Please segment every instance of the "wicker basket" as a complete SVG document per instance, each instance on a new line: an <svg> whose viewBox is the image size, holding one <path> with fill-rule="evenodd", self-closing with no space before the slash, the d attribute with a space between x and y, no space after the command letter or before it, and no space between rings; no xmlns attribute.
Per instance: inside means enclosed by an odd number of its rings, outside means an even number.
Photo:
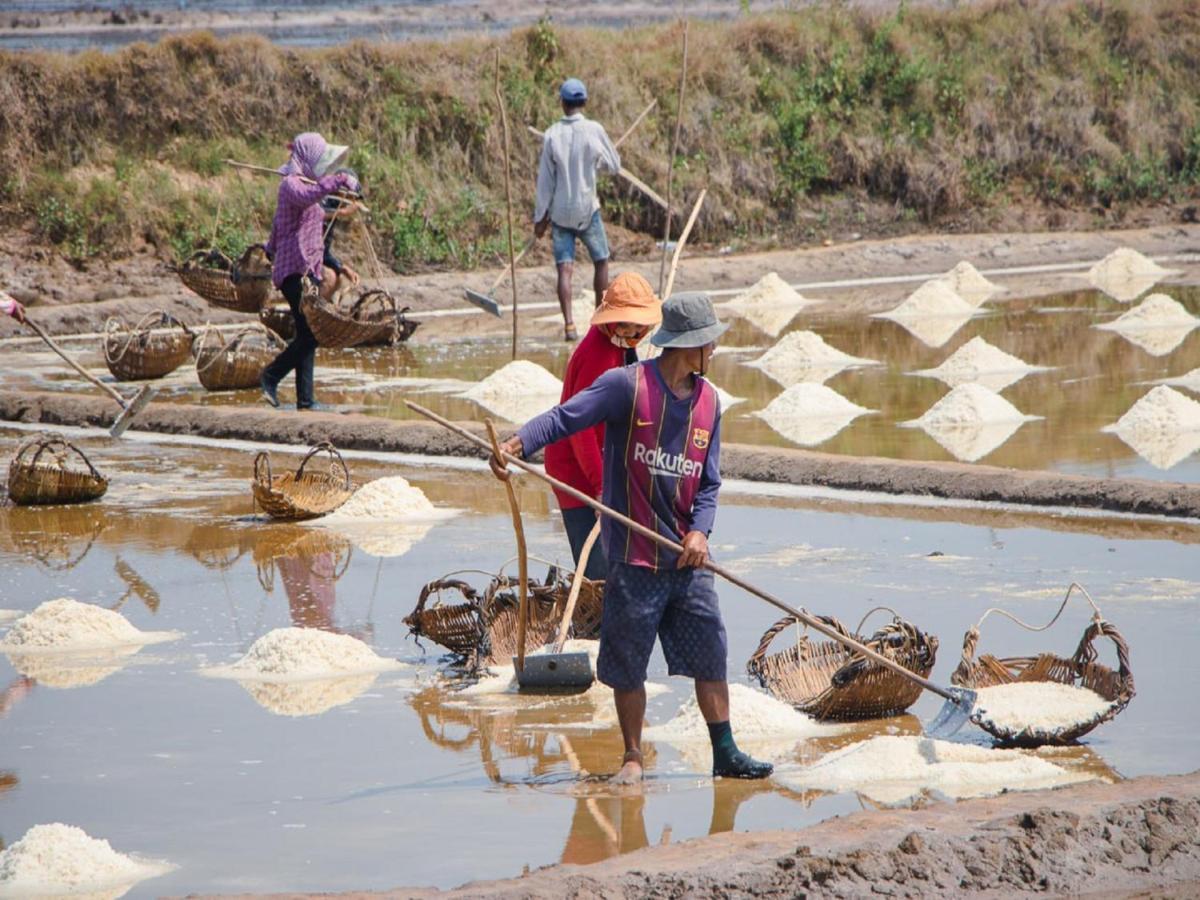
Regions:
<svg viewBox="0 0 1200 900"><path fill-rule="evenodd" d="M322 298L307 281L301 301L301 310L320 346L333 349L354 347L367 342L382 343L389 342L397 327L398 317L394 299L384 291L367 291L347 309Z"/></svg>
<svg viewBox="0 0 1200 900"><path fill-rule="evenodd" d="M101 475L79 448L63 438L51 435L41 435L21 445L10 464L8 476L8 493L13 502L19 505L77 504L95 500L103 496L108 486L107 478ZM73 465L68 455L73 453L82 465Z"/></svg>
<svg viewBox="0 0 1200 900"><path fill-rule="evenodd" d="M236 264L217 249L196 251L177 271L182 282L190 289L215 306L241 312L255 313L268 300L272 290L270 261L262 245L250 245Z"/></svg>
<svg viewBox="0 0 1200 900"><path fill-rule="evenodd" d="M309 450L295 473L272 474L269 454L264 450L255 457L252 490L255 501L273 518L295 520L314 518L327 514L342 505L354 493L351 476L341 454L328 442L321 442ZM305 471L315 455L325 452L331 460L327 471Z"/></svg>
<svg viewBox="0 0 1200 900"><path fill-rule="evenodd" d="M373 346L388 345L393 346L406 342L419 327L420 322L410 319L406 315L410 307L400 307L396 300L388 292L380 290L371 290L363 293L351 308L352 314L361 321L374 321L379 326L374 334L355 346Z"/></svg>
<svg viewBox="0 0 1200 900"><path fill-rule="evenodd" d="M330 554L333 558L332 578L336 582L346 573L352 558L352 545L349 539L337 532L328 529L303 527L279 523L257 532L252 552L259 582L267 594L272 593L274 589L277 559L304 558L311 562L313 558L323 554Z"/></svg>
<svg viewBox="0 0 1200 900"><path fill-rule="evenodd" d="M1110 703L1106 710L1090 719L1049 733L1029 726L1019 730L1002 727L986 717L986 708L972 715L972 721L1006 745L1021 746L1059 745L1072 743L1121 712L1135 696L1134 680L1129 663L1129 647L1116 627L1104 619L1086 591L1077 584L1071 584L1063 602L1064 606L1074 590L1079 589L1092 605L1095 612L1092 621L1085 630L1072 657L1065 658L1049 652L1025 657L999 658L986 654L975 660L974 656L980 635L979 628L990 611L965 634L961 660L951 678L953 684L974 690L1019 682L1051 682L1090 689ZM1094 641L1099 637L1106 637L1115 645L1118 661L1117 671L1098 663Z"/></svg>
<svg viewBox="0 0 1200 900"><path fill-rule="evenodd" d="M767 650L776 636L799 621L789 616L780 620L764 633L759 645L747 663L747 672L773 695L818 719L847 721L892 716L904 712L919 698L922 689L911 681L833 641L811 642L806 629L796 645L768 656ZM893 620L866 639L859 634L866 617L852 634L836 618L823 616L816 617L841 634L855 639L923 677L928 677L935 663L938 641L893 613Z"/></svg>
<svg viewBox="0 0 1200 900"><path fill-rule="evenodd" d="M417 605L411 614L403 620L415 638L429 638L455 654L465 656L473 654L483 636L479 613L481 596L467 582L453 578L444 578L427 583L420 592Z"/></svg>
<svg viewBox="0 0 1200 900"><path fill-rule="evenodd" d="M267 303L259 309L259 320L267 328L287 341L293 340L295 333L295 321L289 306L285 303Z"/></svg>
<svg viewBox="0 0 1200 900"><path fill-rule="evenodd" d="M196 372L202 386L208 391L224 391L258 387L263 370L286 345L284 340L264 326L255 324L240 331L226 342L215 329L206 329L197 340L195 346Z"/></svg>
<svg viewBox="0 0 1200 900"><path fill-rule="evenodd" d="M118 381L156 379L171 373L190 357L195 333L164 310L145 315L133 328L127 329L123 321L115 317L109 318L105 324L104 345L105 360L110 371ZM154 331L155 326L171 327L171 331Z"/></svg>

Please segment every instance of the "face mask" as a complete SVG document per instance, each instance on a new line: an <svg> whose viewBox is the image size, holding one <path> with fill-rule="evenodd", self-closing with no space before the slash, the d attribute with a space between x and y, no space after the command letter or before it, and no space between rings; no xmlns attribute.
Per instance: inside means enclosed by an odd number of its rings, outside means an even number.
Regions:
<svg viewBox="0 0 1200 900"><path fill-rule="evenodd" d="M620 336L606 328L605 330L608 334L610 342L616 347L622 349L634 349L640 343L644 336L627 338Z"/></svg>

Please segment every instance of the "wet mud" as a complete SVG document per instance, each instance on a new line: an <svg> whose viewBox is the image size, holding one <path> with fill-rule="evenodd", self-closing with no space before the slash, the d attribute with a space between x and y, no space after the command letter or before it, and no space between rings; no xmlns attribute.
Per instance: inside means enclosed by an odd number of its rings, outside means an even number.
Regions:
<svg viewBox="0 0 1200 900"><path fill-rule="evenodd" d="M1200 485L1016 470L970 464L851 457L810 451L731 444L722 447L722 473L725 478L777 484L803 485L947 499L1089 509L1172 517L1200 518ZM152 403L136 417L135 429L160 433L288 444L310 444L327 439L340 448L437 456L481 457L480 451L461 438L431 423L386 421L360 414L274 412L259 408L215 408L176 403ZM110 426L118 410L112 400L38 392L0 392L0 420L74 426ZM464 422L464 426L484 437L482 426Z"/></svg>

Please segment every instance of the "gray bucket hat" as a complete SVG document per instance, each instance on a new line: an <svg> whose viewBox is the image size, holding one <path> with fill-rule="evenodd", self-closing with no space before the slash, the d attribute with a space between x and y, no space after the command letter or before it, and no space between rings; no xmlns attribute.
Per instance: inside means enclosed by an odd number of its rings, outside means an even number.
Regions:
<svg viewBox="0 0 1200 900"><path fill-rule="evenodd" d="M719 322L709 295L700 291L675 294L665 301L662 307L662 325L651 338L651 343L662 348L692 348L704 346L714 341L730 327L728 323Z"/></svg>

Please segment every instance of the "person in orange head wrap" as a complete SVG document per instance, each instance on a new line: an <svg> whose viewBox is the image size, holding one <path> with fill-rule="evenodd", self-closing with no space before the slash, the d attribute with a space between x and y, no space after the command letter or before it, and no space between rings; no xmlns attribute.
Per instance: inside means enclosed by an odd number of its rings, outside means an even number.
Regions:
<svg viewBox="0 0 1200 900"><path fill-rule="evenodd" d="M661 302L646 279L637 273L628 272L620 275L610 283L584 337L570 357L564 377L561 403L587 388L607 370L637 362L635 347L661 320ZM603 466L604 425L600 424L545 448L545 468L548 474L597 499L601 497ZM574 497L555 490L574 560L578 563L582 548L596 521L597 514ZM597 546L589 557L585 575L591 580L603 580L607 573L605 554Z"/></svg>

